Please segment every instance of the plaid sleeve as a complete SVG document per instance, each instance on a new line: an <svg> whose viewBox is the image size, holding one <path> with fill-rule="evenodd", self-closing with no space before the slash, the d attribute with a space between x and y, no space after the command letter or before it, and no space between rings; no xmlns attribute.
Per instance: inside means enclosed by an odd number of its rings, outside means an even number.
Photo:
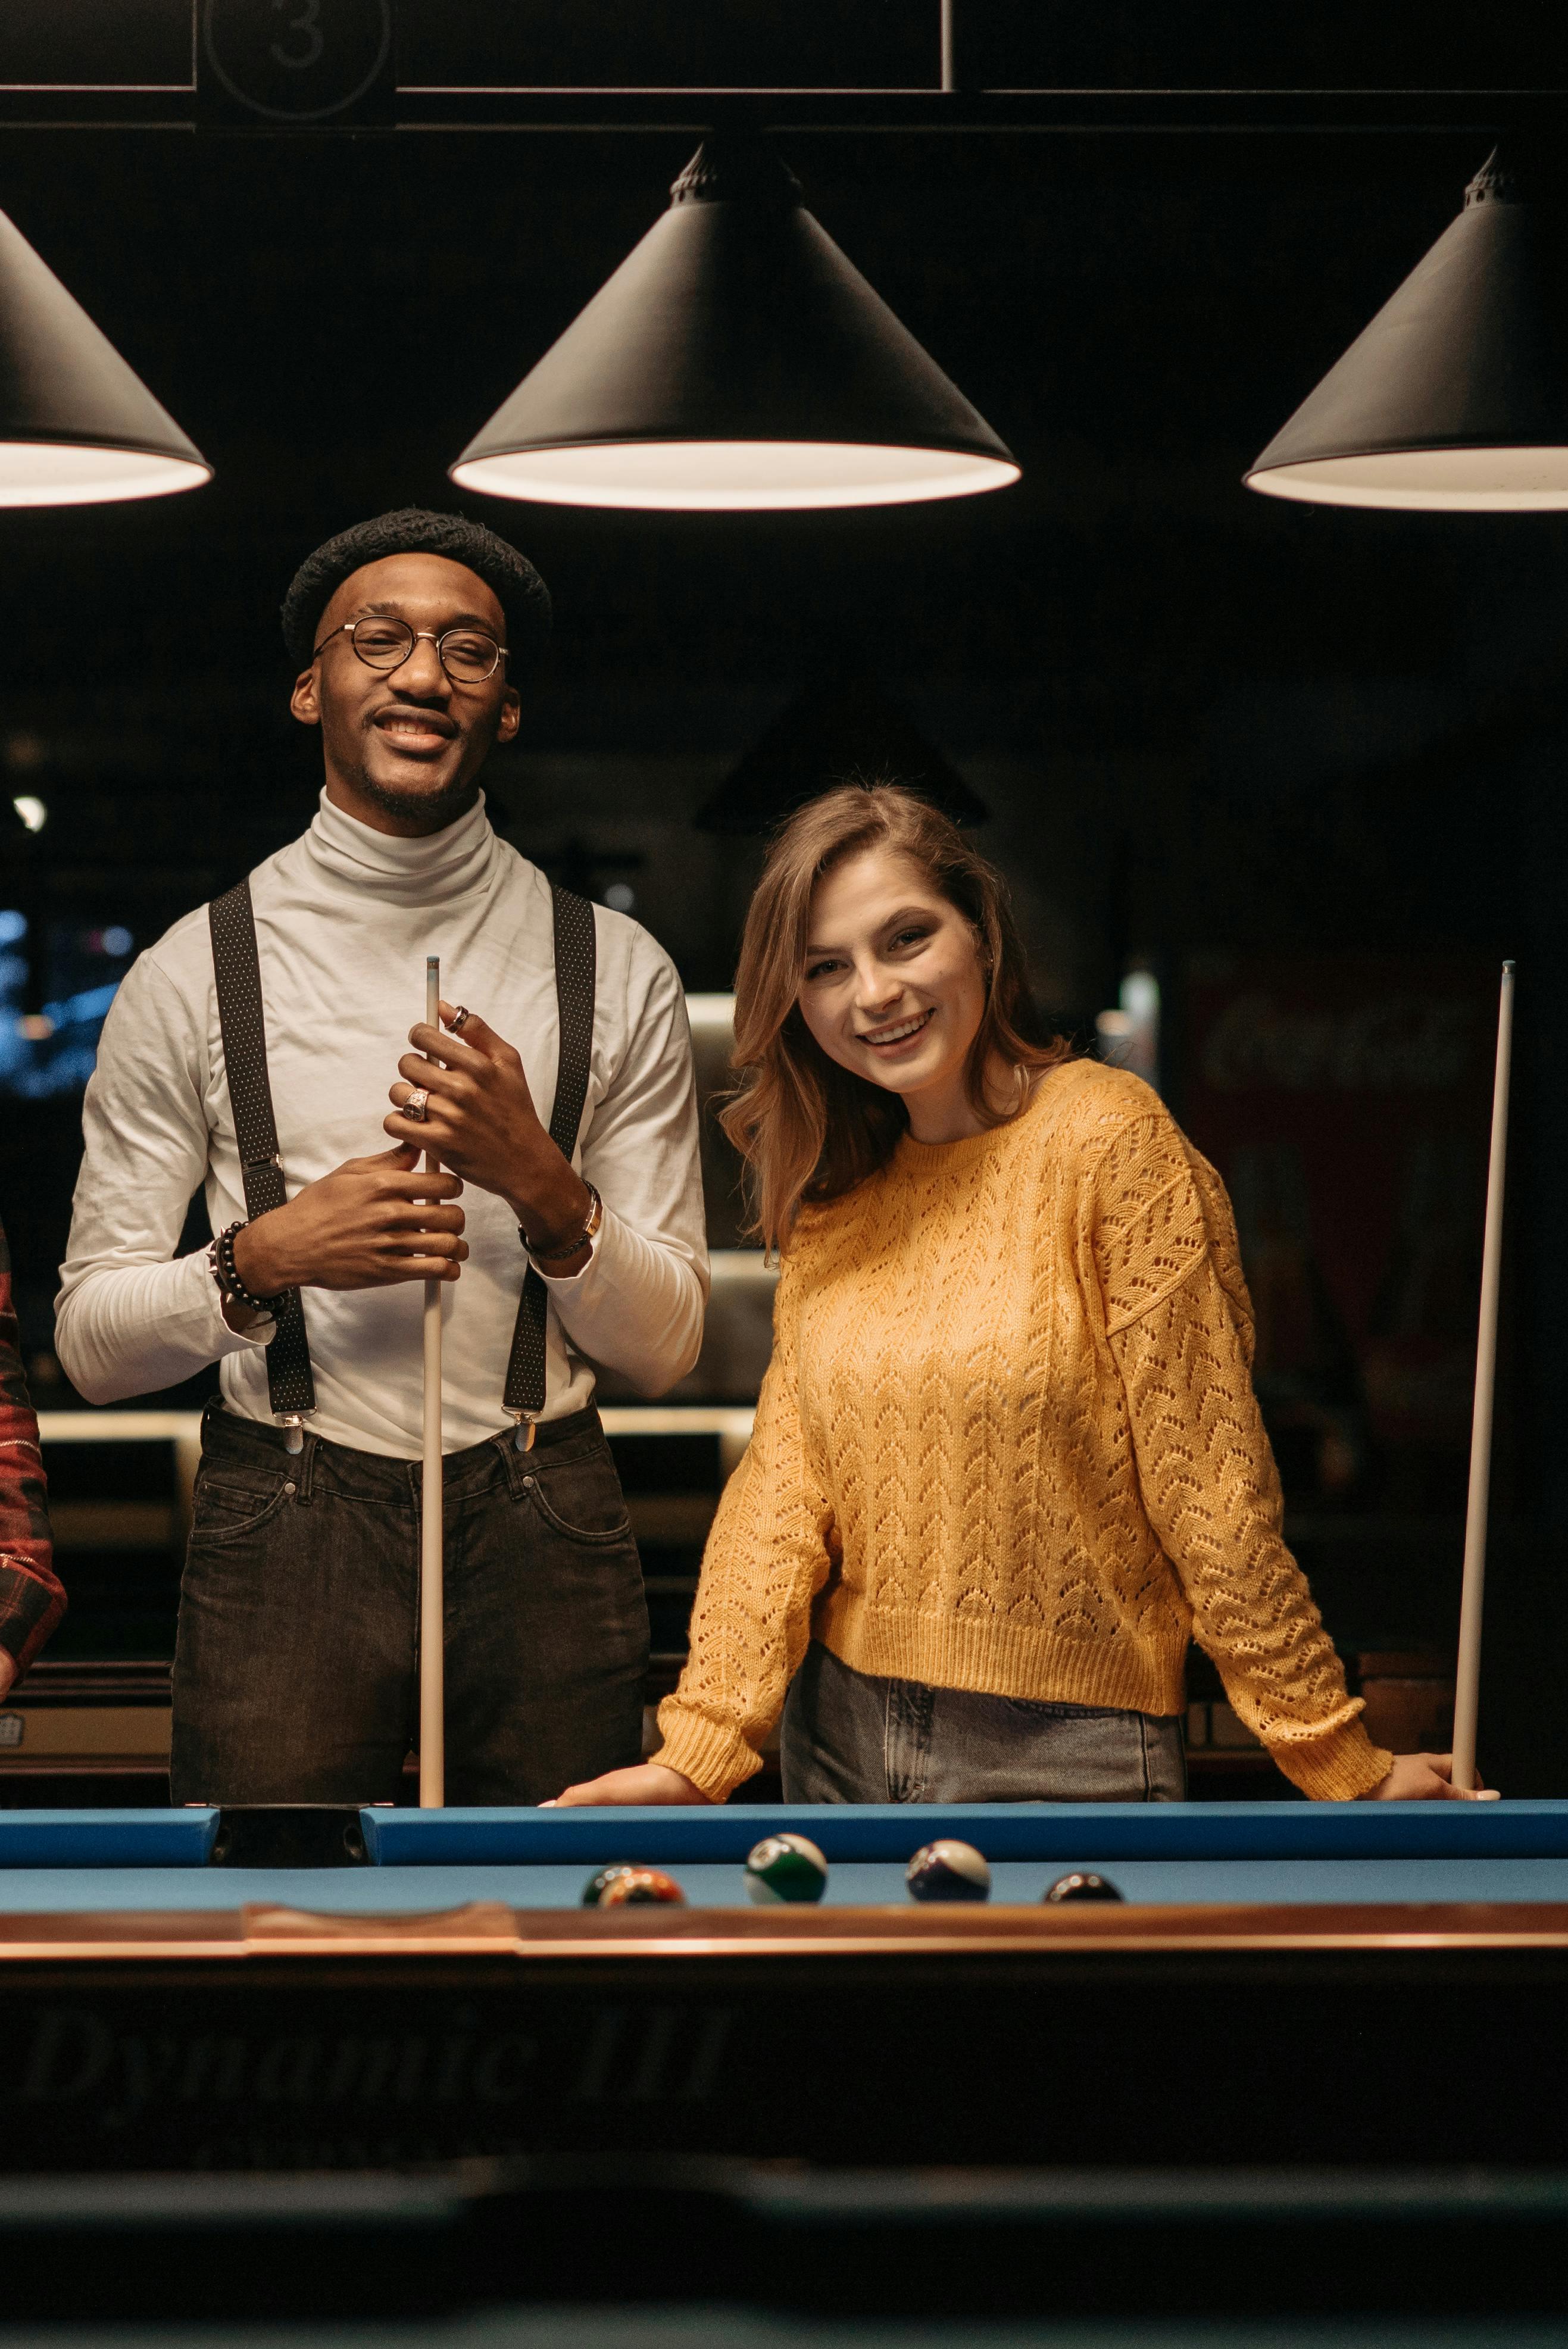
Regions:
<svg viewBox="0 0 1568 2349"><path fill-rule="evenodd" d="M18 1679L32 1662L66 1611L66 1594L53 1569L46 1483L36 1421L26 1389L11 1295L10 1259L3 1233L0 1229L0 1647L15 1659Z"/></svg>

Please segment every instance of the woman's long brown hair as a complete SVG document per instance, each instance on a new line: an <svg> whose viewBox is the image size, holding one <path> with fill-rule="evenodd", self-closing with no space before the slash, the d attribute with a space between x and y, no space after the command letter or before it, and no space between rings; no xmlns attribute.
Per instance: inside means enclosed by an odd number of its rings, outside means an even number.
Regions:
<svg viewBox="0 0 1568 2349"><path fill-rule="evenodd" d="M800 1205L837 1198L887 1164L908 1124L902 1097L856 1076L828 1057L810 1035L797 1004L805 968L812 894L819 879L850 856L880 847L904 856L971 923L985 980L985 1007L965 1068L967 1096L985 1125L1004 1123L1016 1111L997 1111L986 1090L986 1074L995 1061L1035 1072L1069 1057L1069 1044L1047 1032L1034 1004L1023 950L1000 874L971 847L952 820L895 781L842 785L809 802L788 820L772 842L748 916L737 970L734 1066L739 1081L720 1113L721 1126L749 1165L755 1213L752 1227L770 1251L785 1244Z"/></svg>

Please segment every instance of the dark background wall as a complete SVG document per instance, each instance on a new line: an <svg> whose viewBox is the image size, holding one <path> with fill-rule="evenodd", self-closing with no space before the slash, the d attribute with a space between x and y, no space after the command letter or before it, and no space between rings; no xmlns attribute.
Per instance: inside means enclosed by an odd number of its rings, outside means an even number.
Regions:
<svg viewBox="0 0 1568 2349"><path fill-rule="evenodd" d="M509 836L542 859L573 852L593 887L622 876L693 988L725 988L757 849L692 829L694 812L794 693L850 672L900 702L991 807L985 843L1012 880L1047 999L1086 1029L1137 953L1167 978L1173 1101L1181 1109L1181 974L1200 953L1519 957L1522 982L1503 1477L1491 1621L1490 1755L1510 1793L1568 1791L1555 1738L1565 1637L1556 1350L1568 1298L1559 1173L1567 1147L1557 985L1563 916L1564 523L1553 518L1384 515L1293 507L1245 492L1242 470L1455 212L1485 132L794 133L787 147L816 214L1019 455L1020 488L954 504L782 518L606 515L459 499L444 466L653 221L695 141L687 132L211 134L0 130L0 201L218 468L208 491L142 506L0 515L0 748L7 789L47 801L45 832L5 845L9 892L67 929L124 925L140 944L304 825L318 783L316 745L290 722L275 606L295 562L323 536L365 513L407 502L467 506L526 548L556 593L558 639L490 788ZM72 1101L0 1103L0 1194L45 1402L52 1274L64 1243L77 1112ZM1452 1604L1453 1525L1409 1563L1408 1629L1442 1630Z"/></svg>

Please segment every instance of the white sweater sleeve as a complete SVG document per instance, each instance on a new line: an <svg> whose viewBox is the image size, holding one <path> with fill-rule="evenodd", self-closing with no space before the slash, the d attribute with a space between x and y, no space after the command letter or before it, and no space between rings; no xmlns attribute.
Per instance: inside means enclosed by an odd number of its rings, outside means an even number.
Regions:
<svg viewBox="0 0 1568 2349"><path fill-rule="evenodd" d="M205 1039L197 1032L191 1009L157 964L145 955L133 966L110 1009L84 1103L84 1153L57 1312L57 1350L68 1378L88 1402L108 1403L173 1385L222 1356L262 1345L273 1332L270 1319L245 1335L228 1329L204 1252L174 1257L190 1202L207 1173L209 1137L204 1108Z"/></svg>
<svg viewBox="0 0 1568 2349"><path fill-rule="evenodd" d="M547 1279L552 1301L571 1343L592 1361L621 1373L651 1396L665 1392L694 1367L700 1349L709 1279L691 1040L684 997L673 964L649 939L628 964L624 1053L586 1128L580 1158L582 1173L597 1187L605 1206L603 1224L588 1263L574 1276Z"/></svg>

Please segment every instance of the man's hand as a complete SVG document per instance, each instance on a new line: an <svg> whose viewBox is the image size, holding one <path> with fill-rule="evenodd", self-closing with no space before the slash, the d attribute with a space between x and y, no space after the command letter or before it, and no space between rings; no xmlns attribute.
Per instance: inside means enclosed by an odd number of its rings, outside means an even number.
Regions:
<svg viewBox="0 0 1568 2349"><path fill-rule="evenodd" d="M688 1778L664 1765L655 1762L611 1771L591 1781L568 1787L559 1797L541 1807L638 1806L705 1806L711 1801Z"/></svg>
<svg viewBox="0 0 1568 2349"><path fill-rule="evenodd" d="M1479 1785L1474 1788L1460 1788L1451 1784L1452 1754L1421 1754L1396 1755L1387 1775L1360 1797L1364 1800L1497 1799L1496 1795Z"/></svg>
<svg viewBox="0 0 1568 2349"><path fill-rule="evenodd" d="M585 1187L537 1117L520 1053L470 1011L459 1036L421 1023L409 1030L413 1050L398 1062L402 1081L389 1089L395 1110L385 1121L386 1131L400 1143L429 1151L469 1183L503 1199L533 1245L547 1249L571 1237L586 1221L591 1203ZM416 1087L428 1092L427 1114L421 1122L401 1113ZM553 1275L570 1275L588 1261L586 1245L572 1257L549 1268ZM441 1002L441 1018L449 1021L457 1007Z"/></svg>
<svg viewBox="0 0 1568 2349"><path fill-rule="evenodd" d="M0 1649L0 1699L7 1693L16 1676L16 1660L6 1651Z"/></svg>
<svg viewBox="0 0 1568 2349"><path fill-rule="evenodd" d="M253 1294L268 1298L294 1286L344 1290L374 1288L428 1278L456 1281L468 1254L462 1210L454 1204L464 1185L453 1174L415 1172L418 1154L411 1145L350 1161L303 1190L292 1200L245 1226L234 1240L234 1262L241 1279Z"/></svg>

